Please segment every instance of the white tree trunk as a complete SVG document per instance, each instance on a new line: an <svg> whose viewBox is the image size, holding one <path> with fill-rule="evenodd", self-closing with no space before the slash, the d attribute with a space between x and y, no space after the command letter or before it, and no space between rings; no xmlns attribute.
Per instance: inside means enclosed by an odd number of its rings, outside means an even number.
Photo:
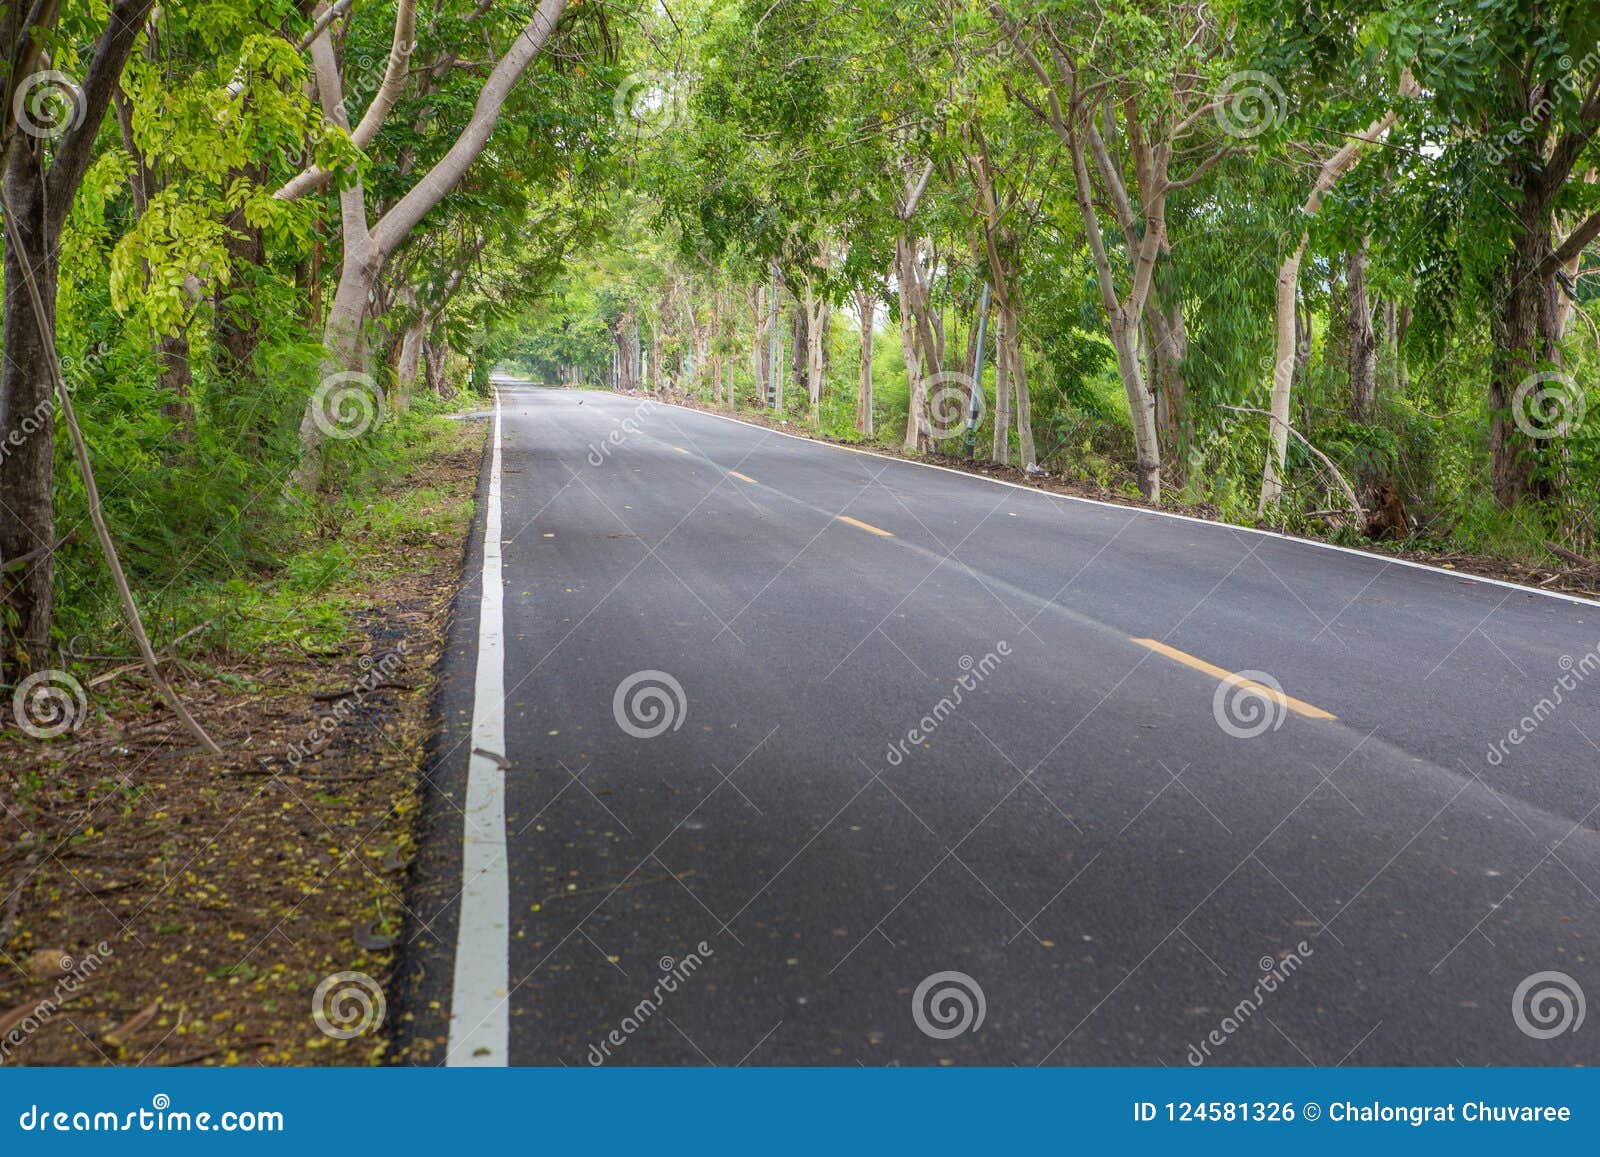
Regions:
<svg viewBox="0 0 1600 1157"><path fill-rule="evenodd" d="M807 372L808 400L813 424L820 422L820 401L824 383L825 347L830 312L826 300L815 294L809 282L806 291L807 327Z"/></svg>
<svg viewBox="0 0 1600 1157"><path fill-rule="evenodd" d="M997 353L995 369L996 397L991 458L997 463L1003 465L1009 464L1009 433L1011 422L1010 358L1006 355L1008 332L1002 311L995 311L994 324L996 329L995 342Z"/></svg>
<svg viewBox="0 0 1600 1157"><path fill-rule="evenodd" d="M1309 230L1303 230L1297 246L1280 266L1276 283L1275 347L1269 425L1269 450L1257 512L1262 514L1281 498L1288 433L1296 343L1295 311L1299 272L1309 241ZM1359 161L1362 147L1378 140L1394 123L1398 114L1391 110L1370 124L1361 134L1350 140L1323 163L1301 212L1307 217L1317 216L1326 193ZM1409 70L1403 72L1398 91L1406 97L1419 90Z"/></svg>
<svg viewBox="0 0 1600 1157"><path fill-rule="evenodd" d="M1036 449L1031 423L1031 402L1024 363L1020 327L1014 306L1005 310L1007 320L1005 330L1006 342L1004 348L1011 364L1010 378L1015 392L1015 422L1019 440L1019 463L1025 470L1037 467Z"/></svg>
<svg viewBox="0 0 1600 1157"><path fill-rule="evenodd" d="M923 306L916 242L907 234L896 240L896 271L900 300L900 319L904 360L908 376L908 413L903 447L908 454L928 449L932 443L932 432L928 409L926 374L930 371L923 359L923 350L932 348L932 342L920 331L926 323L920 318Z"/></svg>
<svg viewBox="0 0 1600 1157"><path fill-rule="evenodd" d="M859 325L861 332L861 344L856 423L857 432L866 437L872 437L874 429L872 386L873 382L872 374L874 323L876 311L876 300L870 292L859 289L856 293Z"/></svg>
<svg viewBox="0 0 1600 1157"><path fill-rule="evenodd" d="M1285 460L1289 426L1292 386L1297 354L1295 311L1299 271L1310 235L1303 233L1298 246L1280 266L1276 281L1275 343L1269 425L1269 451L1258 509L1261 514L1281 497L1282 489L1281 471Z"/></svg>
<svg viewBox="0 0 1600 1157"><path fill-rule="evenodd" d="M408 409L414 393L420 365L422 346L428 320L420 314L404 332L396 368L395 392L395 407L402 412Z"/></svg>
<svg viewBox="0 0 1600 1157"><path fill-rule="evenodd" d="M369 230L364 189L359 181L340 191L341 223L344 256L339 285L324 333L323 380L335 372L364 370L364 323L368 300L384 262L419 222L461 179L486 146L512 88L543 47L564 12L568 0L542 0L529 21L491 71L479 93L470 119L444 156ZM348 132L341 75L329 32L325 28L310 47L325 117ZM319 394L309 397L300 428L302 456L290 478L290 487L310 493L320 484L324 433L318 420ZM403 66L396 81L396 60L410 53L398 30L384 86L404 82ZM399 20L410 21L413 3L403 0ZM398 95L398 87L386 98L380 93L373 105Z"/></svg>
<svg viewBox="0 0 1600 1157"><path fill-rule="evenodd" d="M1069 150L1074 164L1076 196L1094 261L1103 304L1129 407L1135 440L1137 483L1145 501L1160 503L1160 452L1153 397L1146 385L1136 343L1144 298L1140 292L1138 278L1128 306L1118 299L1109 258L1094 207L1081 133L1068 133ZM1142 286L1147 292L1149 283L1147 269Z"/></svg>

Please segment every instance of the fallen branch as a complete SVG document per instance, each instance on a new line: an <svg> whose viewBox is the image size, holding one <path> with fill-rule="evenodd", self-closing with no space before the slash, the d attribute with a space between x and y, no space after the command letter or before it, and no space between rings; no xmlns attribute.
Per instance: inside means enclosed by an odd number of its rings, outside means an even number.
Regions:
<svg viewBox="0 0 1600 1157"><path fill-rule="evenodd" d="M1546 549L1564 561L1578 567L1586 569L1600 567L1600 560L1592 559L1562 546L1546 538L1543 543Z"/></svg>
<svg viewBox="0 0 1600 1157"><path fill-rule="evenodd" d="M9 245L13 246L24 277L45 357L72 441L76 460L84 483L89 515L143 659L160 694L210 755L221 755L221 750L192 716L163 676L103 517L100 499L87 449L55 351L54 335L46 320L46 312L33 270L32 260L14 223L16 216L6 192L0 187L0 202L5 212Z"/></svg>
<svg viewBox="0 0 1600 1157"><path fill-rule="evenodd" d="M1338 483L1352 511L1359 520L1364 520L1367 516L1353 488L1336 466L1327 456L1291 426L1283 422L1270 412L1258 408L1227 405L1223 405L1219 408L1238 412L1266 416L1270 422L1280 424L1285 431L1299 441L1323 464Z"/></svg>
<svg viewBox="0 0 1600 1157"><path fill-rule="evenodd" d="M412 691L417 690L417 686L389 681L384 681L365 688L350 687L338 690L313 693L311 697L314 702L334 702L348 698L364 691L368 693L375 690L388 689L406 691Z"/></svg>

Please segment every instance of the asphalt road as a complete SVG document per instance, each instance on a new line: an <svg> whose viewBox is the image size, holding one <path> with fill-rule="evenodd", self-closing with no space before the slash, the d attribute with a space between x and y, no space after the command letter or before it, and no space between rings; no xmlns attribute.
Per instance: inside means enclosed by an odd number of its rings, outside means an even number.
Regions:
<svg viewBox="0 0 1600 1157"><path fill-rule="evenodd" d="M479 648L482 542L475 545L446 663L427 841L418 868L404 1003L414 1060L435 1064L475 1026L449 1023L456 970L503 965L506 990L466 995L505 1012L508 1057L478 1048L478 1063L548 1064L1574 1064L1600 1061L1600 1025L1573 1030L1580 993L1600 994L1600 607L1251 532L1070 499L823 445L696 412L595 392L505 387L502 434L505 752L480 753L476 775L504 792L503 920L461 919L463 819Z"/></svg>

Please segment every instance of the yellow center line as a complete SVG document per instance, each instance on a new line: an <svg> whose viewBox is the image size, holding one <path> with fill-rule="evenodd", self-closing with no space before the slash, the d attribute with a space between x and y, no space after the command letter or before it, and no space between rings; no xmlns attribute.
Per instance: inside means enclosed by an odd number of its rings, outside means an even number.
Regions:
<svg viewBox="0 0 1600 1157"><path fill-rule="evenodd" d="M881 537L894 537L892 533L862 521L841 514L835 516L836 520L843 522Z"/></svg>
<svg viewBox="0 0 1600 1157"><path fill-rule="evenodd" d="M756 480L748 476L737 471L729 470L728 475L734 478L738 479L747 483L756 484Z"/></svg>
<svg viewBox="0 0 1600 1157"><path fill-rule="evenodd" d="M672 447L677 453L688 455L690 452L682 447L674 446Z"/></svg>
<svg viewBox="0 0 1600 1157"><path fill-rule="evenodd" d="M1224 669L1153 639L1134 637L1131 641L1181 664L1233 685L1249 688L1282 707L1309 718L1332 721L1338 717L1315 706L1285 694L1281 691Z"/></svg>

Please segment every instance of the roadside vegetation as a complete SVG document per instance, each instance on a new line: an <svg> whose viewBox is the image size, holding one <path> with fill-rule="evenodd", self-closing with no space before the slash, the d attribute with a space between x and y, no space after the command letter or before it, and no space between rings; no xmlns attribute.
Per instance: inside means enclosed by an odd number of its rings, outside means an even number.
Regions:
<svg viewBox="0 0 1600 1157"><path fill-rule="evenodd" d="M511 347L529 375L673 395L738 412L764 411L794 429L920 455L967 456L973 391L980 395L972 456L1072 486L1354 544L1367 540L1575 589L1599 588L1600 427L1596 410L1600 124L1600 11L1582 4L930 4L852 10L800 1L680 9L633 50L635 85L627 97L638 145L607 242L562 281Z"/></svg>
<svg viewBox="0 0 1600 1157"><path fill-rule="evenodd" d="M39 671L72 671L75 655L144 651L133 610L149 621L150 654L242 601L288 566L336 568L355 493L406 463L412 421L485 390L491 366L509 361L540 377L676 395L918 455L964 456L1113 493L1320 536L1499 559L1593 586L1600 498L1595 240L1600 234L1600 11L1588 4L1299 3L933 3L842 10L822 0L497 4L403 0L120 0L105 7L9 6L0 146L6 193L0 427L0 683L12 693Z"/></svg>
<svg viewBox="0 0 1600 1157"><path fill-rule="evenodd" d="M330 864L368 855L352 824L368 817L398 865L422 736L430 661L456 579L483 427L442 418L484 406L492 367L509 364L541 380L651 393L927 459L972 461L1016 478L1470 565L1561 589L1600 590L1600 4L1514 0L919 1L849 7L818 0L170 0L0 4L0 244L0 1013L53 980L50 959L146 924L142 903L169 894L186 856L211 867L147 951L88 1031L36 1047L43 1058L129 1057L159 1029L195 1039L176 1059L302 1058L282 1028L241 1018L202 1034L164 962L202 944L196 992L278 982L226 970L222 942L283 926L264 880L317 897L324 972L389 937L392 907L339 900L302 860L319 824L340 825ZM405 669L324 746L306 735L404 637ZM256 851L217 843L234 815L257 816ZM307 819L290 834L256 800ZM235 1008L278 1000L259 987ZM282 982L297 1002L310 972Z"/></svg>
<svg viewBox="0 0 1600 1157"><path fill-rule="evenodd" d="M159 702L140 663L133 656L81 656L74 664L86 690L84 714L46 742L9 732L0 741L0 1064L369 1064L386 1055L384 993L404 939L429 933L406 922L406 880L421 812L425 742L433 730L432 683L471 519L486 424L432 419L412 423L405 444L410 465L350 490L337 536L309 537L268 576L216 590L187 589L214 612L203 628L162 651L166 674L223 756L209 756Z"/></svg>

